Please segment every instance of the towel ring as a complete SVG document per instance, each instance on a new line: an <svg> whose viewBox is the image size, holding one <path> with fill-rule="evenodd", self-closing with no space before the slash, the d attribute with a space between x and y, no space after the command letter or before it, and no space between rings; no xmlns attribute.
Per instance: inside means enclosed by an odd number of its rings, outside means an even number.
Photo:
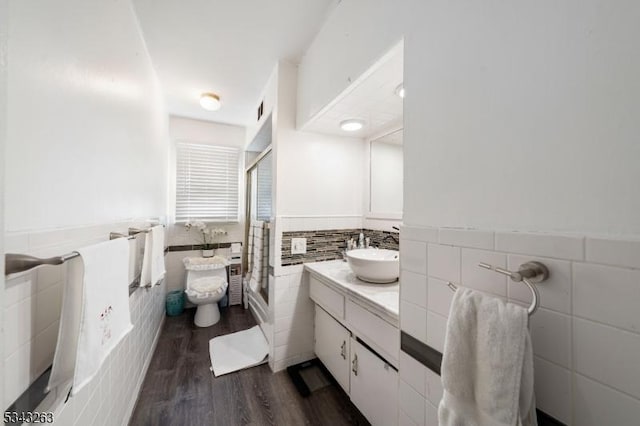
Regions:
<svg viewBox="0 0 640 426"><path fill-rule="evenodd" d="M532 301L527 310L530 317L538 308L540 298L538 288L533 284L545 281L549 276L548 268L542 263L535 261L523 263L516 272L507 270L499 267L495 267L489 264L481 262L478 266L508 276L515 282L522 282L528 287L532 294ZM446 283L452 291L457 291L457 286L450 282Z"/></svg>

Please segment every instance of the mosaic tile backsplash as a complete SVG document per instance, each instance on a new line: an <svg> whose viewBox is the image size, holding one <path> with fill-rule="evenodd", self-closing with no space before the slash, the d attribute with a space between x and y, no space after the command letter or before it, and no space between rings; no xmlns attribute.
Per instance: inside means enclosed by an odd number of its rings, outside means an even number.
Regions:
<svg viewBox="0 0 640 426"><path fill-rule="evenodd" d="M342 259L342 253L346 247L346 241L353 238L357 241L360 232L363 232L365 237L371 238L370 246L389 249L398 250L398 243L387 236L393 236L397 241L399 233L393 232L363 229L343 229L340 230L302 231L288 232L284 232L282 238L282 255L281 262L282 266L287 266L300 264L309 262L324 261ZM291 238L307 238L307 253L291 255Z"/></svg>

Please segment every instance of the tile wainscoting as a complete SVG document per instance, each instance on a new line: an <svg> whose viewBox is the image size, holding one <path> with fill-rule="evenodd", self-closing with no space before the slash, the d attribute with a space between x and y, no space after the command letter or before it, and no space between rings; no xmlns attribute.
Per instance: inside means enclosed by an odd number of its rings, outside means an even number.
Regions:
<svg viewBox="0 0 640 426"><path fill-rule="evenodd" d="M56 345L63 287L67 272L64 266L40 268L7 277L4 294L3 311L5 330L3 343L5 350L4 368L5 388L3 404L6 410L51 364ZM137 397L137 391L144 377L144 370L153 352L154 341L160 329L164 314L165 282L151 290L137 290L129 298L134 329L109 357L92 383L65 404L48 408L56 412L56 424L119 424L126 423ZM40 257L58 256L84 246L107 240L110 232L126 233L129 226L140 227L140 223L127 221L101 225L33 232L10 232L5 235L5 252L10 253L23 253Z"/></svg>
<svg viewBox="0 0 640 426"><path fill-rule="evenodd" d="M538 285L541 297L540 309L531 317L530 326L533 341L537 407L567 425L594 426L605 424L634 425L640 417L640 372L636 362L640 355L640 318L637 313L640 303L640 241L536 233L502 232L441 228L421 228L402 226L401 231L401 296L400 319L402 331L441 352L443 348L448 313L453 294L446 285L447 281L479 290L511 302L529 305L530 293L523 284L508 281L506 277L477 267L478 262L487 262L504 268L515 269L527 260L539 260L550 269L550 279ZM400 361L400 424L437 426L437 408L442 392L439 376L402 351Z"/></svg>

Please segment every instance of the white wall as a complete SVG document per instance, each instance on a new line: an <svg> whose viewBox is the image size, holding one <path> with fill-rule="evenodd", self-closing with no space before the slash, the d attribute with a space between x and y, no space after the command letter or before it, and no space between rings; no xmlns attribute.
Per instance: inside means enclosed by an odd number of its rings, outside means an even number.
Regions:
<svg viewBox="0 0 640 426"><path fill-rule="evenodd" d="M278 80L278 66L276 65L272 71L262 92L257 101L254 109L256 121L247 126L245 148L249 146L256 136L268 118L270 114L276 110L276 104L278 100ZM257 120L257 112L260 102L263 102L263 114L259 120ZM272 119L276 120L277 116ZM271 130L275 132L275 128Z"/></svg>
<svg viewBox="0 0 640 426"><path fill-rule="evenodd" d="M336 97L368 69L389 50L402 39L405 15L413 12L408 6L410 2L394 0L342 0L336 6L306 52L300 64L297 115L297 123L299 128Z"/></svg>
<svg viewBox="0 0 640 426"><path fill-rule="evenodd" d="M634 214L640 206L640 196L633 186L640 174L634 163L640 150L633 137L638 133L639 87L629 83L640 68L634 45L638 30L633 26L639 7L632 2L603 5L596 1L557 4L548 1L516 6L494 1L471 7L460 1L437 4L413 0L364 2L359 0L345 0L336 7L306 53L300 65L298 120L300 125L343 90L397 41L405 36L405 198L404 219L405 224L593 233L619 235L640 235L640 217Z"/></svg>
<svg viewBox="0 0 640 426"><path fill-rule="evenodd" d="M3 213L5 217L3 237L6 251L46 257L63 254L85 245L107 240L110 231L125 231L128 225L140 225L133 220L165 216L167 195L168 127L160 90L130 2L85 2L65 0L53 3L10 2L9 7L8 44L7 141L0 169L5 169ZM3 405L7 408L51 362L56 343L64 266L34 270L11 277L3 287L2 315L6 324L3 339ZM135 329L109 358L84 394L70 399L69 403L39 408L56 411L56 421L61 424L95 424L95 418L110 424L125 424L131 411L163 317L164 290L158 287L154 291L134 293L130 300ZM1 124L5 128L3 105Z"/></svg>
<svg viewBox="0 0 640 426"><path fill-rule="evenodd" d="M174 140L186 140L195 142L227 146L232 146L242 148L245 141L245 136L246 130L244 127L207 121L197 120L175 116L171 116L169 124L170 137Z"/></svg>
<svg viewBox="0 0 640 426"><path fill-rule="evenodd" d="M331 216L336 215L362 215L364 180L362 161L365 155L365 144L362 139L324 135L307 132L300 132L295 129L297 73L297 67L287 62L280 62L279 70L276 159L277 163L276 202L277 216L302 215Z"/></svg>
<svg viewBox="0 0 640 426"><path fill-rule="evenodd" d="M640 131L640 86L636 83L640 70L638 50L640 4L632 2L573 1L559 3L548 1L508 5L501 1L428 3L415 2L414 14L418 19L405 40L405 187L404 224L414 225L448 226L629 235L640 236L640 193L636 187L640 179L638 135Z"/></svg>
<svg viewBox="0 0 640 426"><path fill-rule="evenodd" d="M7 110L6 98L7 88L7 49L8 5L6 0L0 0L0 158L4 158L5 152L6 126L7 122L6 118ZM0 401L4 401L4 344L0 349ZM4 271L4 235L0 231L0 271ZM0 229L4 229L4 196L0 196ZM4 194L4 163L0 161L0 194ZM5 289L4 280L4 273L0 277L0 301L4 300L4 293ZM4 318L0 314L0 341L4 341Z"/></svg>
<svg viewBox="0 0 640 426"><path fill-rule="evenodd" d="M133 217L164 216L166 205L167 154L168 150L167 123L157 79L129 1L116 3L101 3L68 0L54 3L10 2L8 90L8 141L4 158L6 169L6 231L23 231L105 223Z"/></svg>
<svg viewBox="0 0 640 426"><path fill-rule="evenodd" d="M402 145L378 141L370 141L369 153L370 151L370 180L369 187L364 189L370 193L370 206L367 206L368 211L374 213L401 213L403 204L402 200L403 190L403 149Z"/></svg>
<svg viewBox="0 0 640 426"><path fill-rule="evenodd" d="M235 147L239 149L241 153L238 166L240 178L239 187L241 194L239 198L240 203L239 210L241 219L240 223L220 224L231 232L240 232L243 223L244 203L244 172L244 157L242 153L245 142L246 129L244 127L171 116L169 122L169 129L171 141L169 167L169 215L174 218L175 212L175 173L176 169L175 146L178 141L183 141ZM187 234L181 239L184 230L182 225L178 225L179 232L170 231L170 244L198 244L198 238L188 241L191 237Z"/></svg>

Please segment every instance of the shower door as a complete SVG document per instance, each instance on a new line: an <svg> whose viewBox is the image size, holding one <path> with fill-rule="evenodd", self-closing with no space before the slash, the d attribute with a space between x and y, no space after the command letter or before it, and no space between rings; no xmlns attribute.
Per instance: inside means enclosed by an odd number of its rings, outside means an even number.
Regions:
<svg viewBox="0 0 640 426"><path fill-rule="evenodd" d="M272 173L273 167L271 149L267 148L246 170L247 193L247 210L246 214L247 220L245 235L245 254L243 259L244 269L247 273L246 278L248 280L251 291L260 295L267 305L269 301L269 282L268 275L270 228L270 221L272 213Z"/></svg>

